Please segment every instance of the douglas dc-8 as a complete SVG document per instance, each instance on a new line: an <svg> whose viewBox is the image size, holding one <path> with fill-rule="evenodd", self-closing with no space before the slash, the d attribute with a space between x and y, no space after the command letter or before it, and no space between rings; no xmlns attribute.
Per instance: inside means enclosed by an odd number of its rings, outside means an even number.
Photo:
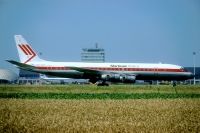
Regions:
<svg viewBox="0 0 200 133"><path fill-rule="evenodd" d="M165 64L157 63L159 64L147 63L100 63L78 62L58 62L48 61L41 59L26 40L20 35L15 35L15 40L20 60L20 62L12 60L6 60L15 65L21 69L39 73L53 76L66 78L85 79L89 79L90 82L93 83L99 82L99 85L108 85L107 81L108 82L134 83L137 80L177 80L175 81L182 80L186 80L192 78L193 74L191 72L187 72L183 67L177 65L169 64Z"/></svg>

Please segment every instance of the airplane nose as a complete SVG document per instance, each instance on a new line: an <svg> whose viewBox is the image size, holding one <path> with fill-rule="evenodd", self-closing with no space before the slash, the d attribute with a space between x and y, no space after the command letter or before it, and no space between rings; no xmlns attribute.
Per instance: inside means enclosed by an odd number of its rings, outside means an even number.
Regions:
<svg viewBox="0 0 200 133"><path fill-rule="evenodd" d="M195 75L191 72L188 72L188 76L189 78L193 78L194 76Z"/></svg>

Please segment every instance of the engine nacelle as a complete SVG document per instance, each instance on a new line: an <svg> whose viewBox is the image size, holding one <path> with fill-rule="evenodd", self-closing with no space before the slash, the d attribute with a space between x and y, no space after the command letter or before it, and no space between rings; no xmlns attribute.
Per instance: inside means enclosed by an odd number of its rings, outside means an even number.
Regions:
<svg viewBox="0 0 200 133"><path fill-rule="evenodd" d="M109 74L103 74L102 76L101 74L101 79L103 80L107 80L105 81L109 80L110 76Z"/></svg>
<svg viewBox="0 0 200 133"><path fill-rule="evenodd" d="M126 75L126 76L123 82L126 83L135 83L136 77L135 75Z"/></svg>
<svg viewBox="0 0 200 133"><path fill-rule="evenodd" d="M102 76L101 74L101 79L106 81L117 82L132 83L134 83L136 78L135 75L131 75L121 74L103 74Z"/></svg>

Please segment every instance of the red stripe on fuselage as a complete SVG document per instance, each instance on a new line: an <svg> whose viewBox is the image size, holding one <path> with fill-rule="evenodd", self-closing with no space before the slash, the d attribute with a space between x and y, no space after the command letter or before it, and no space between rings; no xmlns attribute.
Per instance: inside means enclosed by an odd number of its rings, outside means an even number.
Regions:
<svg viewBox="0 0 200 133"><path fill-rule="evenodd" d="M186 72L182 69L177 69L161 68L155 68L157 69L151 68L121 68L105 67L83 67L86 69L93 70L108 71L123 71L121 72L126 71L135 71L150 72ZM49 70L70 70L69 68L65 67L45 67L39 66L41 67L37 67L38 69Z"/></svg>
<svg viewBox="0 0 200 133"><path fill-rule="evenodd" d="M36 67L37 69L48 70L70 70L70 68L66 67L50 67L46 66L44 67L38 66L40 67Z"/></svg>

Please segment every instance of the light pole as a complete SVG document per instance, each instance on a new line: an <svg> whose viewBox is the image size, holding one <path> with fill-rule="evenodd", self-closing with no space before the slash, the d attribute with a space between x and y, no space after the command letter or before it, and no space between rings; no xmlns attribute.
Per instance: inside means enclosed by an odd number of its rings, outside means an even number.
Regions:
<svg viewBox="0 0 200 133"><path fill-rule="evenodd" d="M196 84L195 77L196 70L195 61L196 52L193 52L193 65L194 69L193 67L194 80L193 83L194 81L194 86Z"/></svg>

